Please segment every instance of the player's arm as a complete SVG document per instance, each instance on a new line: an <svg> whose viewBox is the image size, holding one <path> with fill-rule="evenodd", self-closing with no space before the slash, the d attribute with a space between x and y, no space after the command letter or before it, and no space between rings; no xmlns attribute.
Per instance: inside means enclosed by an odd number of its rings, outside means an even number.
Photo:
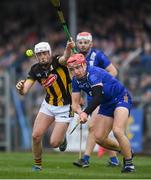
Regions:
<svg viewBox="0 0 151 180"><path fill-rule="evenodd" d="M63 54L64 55L59 58L59 63L62 65L66 65L66 62L68 58L72 55L72 48L75 47L75 44L73 40L72 41L72 37L71 40L67 42L67 44L65 50Z"/></svg>
<svg viewBox="0 0 151 180"><path fill-rule="evenodd" d="M116 68L111 62L107 56L101 51L99 51L99 53L97 55L97 59L99 63L101 66L100 67L104 69L108 72L113 76L116 77L118 73L117 69Z"/></svg>
<svg viewBox="0 0 151 180"><path fill-rule="evenodd" d="M73 111L80 115L80 114L82 111L80 103L81 97L81 96L80 92L72 92L72 107Z"/></svg>
<svg viewBox="0 0 151 180"><path fill-rule="evenodd" d="M93 86L92 89L92 97L93 97L91 101L87 107L85 108L84 112L88 114L88 115L92 113L97 107L98 106L101 104L103 98L102 91L102 86L100 85L95 85L97 86Z"/></svg>
<svg viewBox="0 0 151 180"><path fill-rule="evenodd" d="M116 77L118 73L118 72L114 65L112 63L108 65L108 66L104 69L112 75L112 76Z"/></svg>
<svg viewBox="0 0 151 180"><path fill-rule="evenodd" d="M102 90L102 86L101 85L97 85L93 87L92 88L92 95L93 97L91 101L87 107L86 107L82 113L80 113L80 120L83 124L84 123L88 120L88 115L92 113L97 107L98 106L101 104L103 97L102 92L101 94Z"/></svg>
<svg viewBox="0 0 151 180"><path fill-rule="evenodd" d="M18 89L19 94L23 95L27 94L30 89L33 85L35 81L34 81L30 79L25 79L27 80L20 80L16 85L17 91Z"/></svg>

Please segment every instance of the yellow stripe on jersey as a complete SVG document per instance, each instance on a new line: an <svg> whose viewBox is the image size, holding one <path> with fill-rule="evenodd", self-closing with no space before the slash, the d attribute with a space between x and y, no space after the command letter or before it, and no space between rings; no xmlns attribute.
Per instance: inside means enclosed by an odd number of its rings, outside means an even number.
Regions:
<svg viewBox="0 0 151 180"><path fill-rule="evenodd" d="M58 74L59 74L62 81L66 90L67 90L67 81L66 83L67 79L66 81L66 75L62 68L59 68L56 70Z"/></svg>
<svg viewBox="0 0 151 180"><path fill-rule="evenodd" d="M72 92L72 83L68 84L68 88L71 95Z"/></svg>
<svg viewBox="0 0 151 180"><path fill-rule="evenodd" d="M63 106L62 97L62 93L58 84L56 80L52 85L52 86L54 89L57 96L58 102L58 106Z"/></svg>
<svg viewBox="0 0 151 180"><path fill-rule="evenodd" d="M54 97L52 93L51 93L49 88L46 88L46 90L50 97L49 98L49 104L53 105L53 101Z"/></svg>
<svg viewBox="0 0 151 180"><path fill-rule="evenodd" d="M50 103L49 104L58 106L62 106L69 101L70 103L70 97L69 97L71 94L71 83L69 86L67 79L68 74L66 74L66 72L60 67L56 69L55 68L54 74L56 70L56 72L58 77L57 78L50 87L46 88L46 90L49 96L47 96L46 101Z"/></svg>
<svg viewBox="0 0 151 180"><path fill-rule="evenodd" d="M26 81L35 82L35 80L28 78L27 77Z"/></svg>

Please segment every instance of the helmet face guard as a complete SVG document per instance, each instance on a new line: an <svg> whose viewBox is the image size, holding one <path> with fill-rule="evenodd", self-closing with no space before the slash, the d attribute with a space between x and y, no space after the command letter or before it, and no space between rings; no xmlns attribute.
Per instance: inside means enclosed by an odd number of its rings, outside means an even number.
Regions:
<svg viewBox="0 0 151 180"><path fill-rule="evenodd" d="M41 42L37 44L36 44L34 48L34 52L36 57L40 64L46 67L47 66L50 64L51 64L52 60L51 56L52 54L51 48L48 42ZM39 55L41 53L46 53L46 51L48 55L49 53L49 57L46 57L45 60L40 58Z"/></svg>
<svg viewBox="0 0 151 180"><path fill-rule="evenodd" d="M82 32L78 34L76 38L76 45L79 52L81 52L81 53L86 55L88 53L92 46L92 35L88 32Z"/></svg>

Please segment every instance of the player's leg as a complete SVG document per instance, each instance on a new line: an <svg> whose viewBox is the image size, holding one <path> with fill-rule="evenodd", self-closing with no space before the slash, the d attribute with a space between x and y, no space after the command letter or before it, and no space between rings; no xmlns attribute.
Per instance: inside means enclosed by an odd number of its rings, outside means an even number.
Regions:
<svg viewBox="0 0 151 180"><path fill-rule="evenodd" d="M126 128L129 114L129 110L125 107L117 107L115 110L114 114L113 131L114 135L118 141L120 145L121 149L121 153L123 154L124 158L124 163L123 172L131 172L135 171L135 168L132 161L132 155L131 146L129 141L125 133Z"/></svg>
<svg viewBox="0 0 151 180"><path fill-rule="evenodd" d="M74 165L79 167L83 167L84 168L89 167L89 163L90 157L93 151L96 144L94 134L94 127L95 121L97 114L98 110L98 106L93 112L91 116L88 121L88 134L86 142L86 146L84 154L82 158L83 159L78 159L77 161L73 162Z"/></svg>
<svg viewBox="0 0 151 180"><path fill-rule="evenodd" d="M92 117L94 116L92 116L88 123L88 134L87 139L85 152L83 158L84 160L89 161L89 159L93 151L96 144L94 134L94 128L95 118Z"/></svg>
<svg viewBox="0 0 151 180"><path fill-rule="evenodd" d="M96 144L95 142L94 131L94 124L97 122L95 122L98 111L98 108L96 108L95 111L93 111L92 115L88 122L88 135L87 140L85 153L87 156L91 156L91 155Z"/></svg>
<svg viewBox="0 0 151 180"><path fill-rule="evenodd" d="M67 129L68 129L69 123L67 122L55 122L54 128L51 135L50 142L50 143L53 148L57 148L58 147L64 142Z"/></svg>
<svg viewBox="0 0 151 180"><path fill-rule="evenodd" d="M63 106L53 107L53 112L55 116L55 123L53 131L51 136L50 141L51 146L55 148L59 147L60 151L65 151L65 150L67 146L66 136L66 132L68 128L69 124L73 119L73 115L72 110L70 106L71 105L67 105Z"/></svg>
<svg viewBox="0 0 151 180"><path fill-rule="evenodd" d="M98 111L99 107L97 107L95 111L92 114L91 118L88 122L88 131L89 129L87 139L85 152L82 159L78 161L74 162L74 165L76 165L80 167L88 167L89 165L89 163L90 157L96 144L94 134L94 124L98 123L96 122L95 122L97 118L98 114ZM116 155L116 152L114 151L106 150L108 151L110 160L109 161L109 165L114 166L120 165L119 164L119 162Z"/></svg>
<svg viewBox="0 0 151 180"><path fill-rule="evenodd" d="M54 122L54 117L52 112L51 111L51 107L48 103L47 105L45 99L41 105L39 112L35 120L33 128L32 139L32 150L34 157L35 161L35 165L33 166L33 170L40 170L42 165L42 139L43 135L51 124Z"/></svg>
<svg viewBox="0 0 151 180"><path fill-rule="evenodd" d="M96 144L94 136L94 131L93 127L94 129L95 118L92 118L92 116L90 120L89 118L88 125L88 134L86 142L86 148L83 156L82 159L78 159L77 161L73 162L74 165L79 167L83 167L84 168L89 167L89 163L90 157Z"/></svg>
<svg viewBox="0 0 151 180"><path fill-rule="evenodd" d="M33 167L33 170L40 170L42 166L42 137L43 135L46 131L50 125L54 120L54 118L45 114L41 112L39 112L35 120L33 128L32 139L32 151L34 156L35 164Z"/></svg>
<svg viewBox="0 0 151 180"><path fill-rule="evenodd" d="M120 147L118 142L109 138L108 137L109 134L112 128L113 120L113 118L111 117L99 114L98 114L94 128L94 134L96 143L103 147L107 149L116 151L120 151Z"/></svg>
<svg viewBox="0 0 151 180"><path fill-rule="evenodd" d="M115 151L110 150L106 149L106 151L109 157L108 166L113 167L120 166L120 163L117 156L117 152ZM109 134L109 138L114 139L112 140L116 140L113 134L113 132L112 130Z"/></svg>

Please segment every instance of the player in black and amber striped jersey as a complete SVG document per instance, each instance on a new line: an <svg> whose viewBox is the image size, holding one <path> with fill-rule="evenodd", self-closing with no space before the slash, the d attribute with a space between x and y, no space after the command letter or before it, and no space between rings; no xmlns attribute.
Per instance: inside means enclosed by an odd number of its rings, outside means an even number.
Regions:
<svg viewBox="0 0 151 180"><path fill-rule="evenodd" d="M51 65L46 66L46 67L38 63L32 66L27 78L28 79L32 79L30 80L35 81L37 80L45 89L47 94L46 95L45 100L48 104L56 106L62 106L71 103L71 95L70 97L71 91L70 93L71 87L71 81L67 68L59 63L59 56L55 56L57 57L53 57Z"/></svg>
<svg viewBox="0 0 151 180"><path fill-rule="evenodd" d="M52 54L51 48L48 42L41 42L36 44L34 50L35 56L38 62L32 66L29 72L26 80L22 80L17 83L16 87L21 95L25 95L30 89L37 80L41 84L46 92L46 96L42 103L39 111L34 123L32 137L32 148L35 161L33 168L33 170L38 171L42 169L42 150L41 143L43 135L50 126L54 123L53 131L50 138L50 142L51 146L55 148L59 147L60 150L63 151L66 149L67 144L65 135L70 122L73 118L73 114L70 107L71 101L71 81L69 73L67 68L64 64L68 58L71 52L71 44L72 43L68 42L65 50L63 56L57 56L53 57Z"/></svg>

